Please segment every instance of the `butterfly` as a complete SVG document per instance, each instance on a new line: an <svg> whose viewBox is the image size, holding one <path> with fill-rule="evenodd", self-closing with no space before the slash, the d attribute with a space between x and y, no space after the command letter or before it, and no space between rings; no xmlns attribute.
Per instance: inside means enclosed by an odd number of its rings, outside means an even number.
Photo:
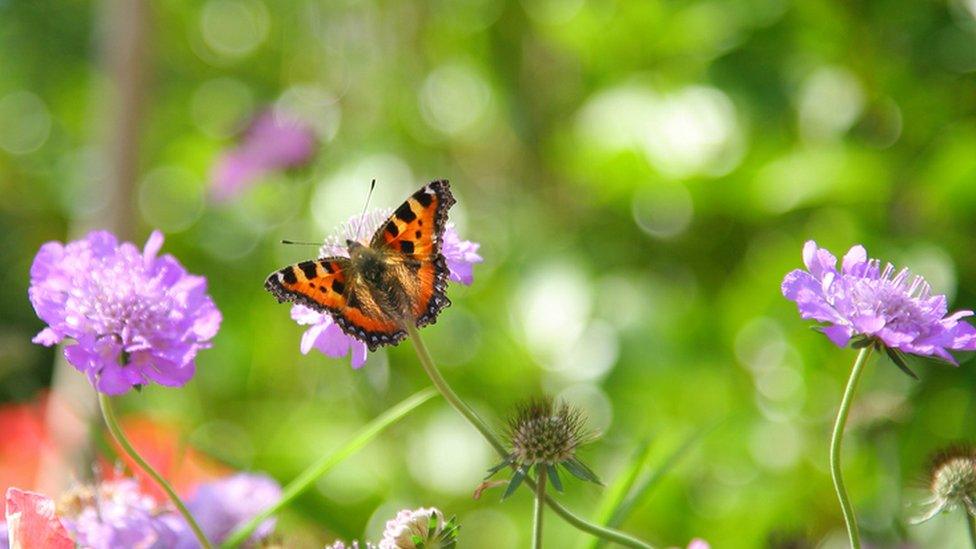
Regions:
<svg viewBox="0 0 976 549"><path fill-rule="evenodd" d="M270 273L264 287L281 302L290 301L330 315L345 333L365 343L371 351L383 345L395 345L405 338L407 322L412 322L418 327L434 323L440 311L451 303L445 294L449 272L441 247L448 211L455 202L447 179L430 182L415 192L380 225L368 244L347 239L348 257L325 257L301 262Z"/></svg>

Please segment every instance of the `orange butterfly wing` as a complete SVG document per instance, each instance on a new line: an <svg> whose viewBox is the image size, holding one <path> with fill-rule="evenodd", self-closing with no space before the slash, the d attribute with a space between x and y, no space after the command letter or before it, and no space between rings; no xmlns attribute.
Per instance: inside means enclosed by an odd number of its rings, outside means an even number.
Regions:
<svg viewBox="0 0 976 549"><path fill-rule="evenodd" d="M321 313L330 314L343 331L366 343L372 351L380 345L396 343L406 335L393 321L366 314L348 299L355 294L355 286L348 276L350 260L341 256L306 261L289 266L272 273L266 280L265 287L281 302L289 301L303 305Z"/></svg>
<svg viewBox="0 0 976 549"><path fill-rule="evenodd" d="M386 249L391 255L391 261L403 262L415 276L415 280L405 282L404 286L411 289L411 307L418 327L435 322L440 311L451 304L445 293L449 274L445 258L440 251L449 208L456 202L452 194L447 180L438 180L430 183L412 194L379 228L373 237L370 246L375 249Z"/></svg>

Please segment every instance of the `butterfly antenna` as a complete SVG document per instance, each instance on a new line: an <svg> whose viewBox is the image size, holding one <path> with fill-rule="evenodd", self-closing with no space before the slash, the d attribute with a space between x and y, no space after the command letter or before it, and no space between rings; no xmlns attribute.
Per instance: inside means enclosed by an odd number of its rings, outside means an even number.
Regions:
<svg viewBox="0 0 976 549"><path fill-rule="evenodd" d="M280 244L295 245L306 245L319 247L322 244L313 242L291 241L293 240L282 239Z"/></svg>
<svg viewBox="0 0 976 549"><path fill-rule="evenodd" d="M362 234L365 223L365 216L368 206L370 200L372 195L375 188L376 182L375 177L371 182L370 188L367 195L362 212L360 218L360 222L356 232L357 237Z"/></svg>

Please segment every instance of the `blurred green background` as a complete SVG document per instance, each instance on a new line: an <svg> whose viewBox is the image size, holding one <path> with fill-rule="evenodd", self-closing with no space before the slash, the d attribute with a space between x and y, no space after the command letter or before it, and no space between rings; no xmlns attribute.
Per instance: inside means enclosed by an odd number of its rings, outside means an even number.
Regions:
<svg viewBox="0 0 976 549"><path fill-rule="evenodd" d="M828 432L855 352L838 349L808 326L778 291L784 273L801 266L801 244L811 238L841 255L854 243L922 274L958 308L976 308L976 216L976 1L884 0L867 3L771 0L660 1L568 0L349 1L165 0L151 3L144 26L110 24L124 2L0 0L0 400L29 401L51 383L57 352L29 343L41 326L26 297L30 262L42 242L76 237L105 224L107 161L113 118L126 109L111 92L124 75L105 60L129 54L125 39L147 46L134 64L145 76L137 102L141 137L122 156L134 163L120 207L133 213L117 230L141 246L152 227L166 232L165 247L193 272L206 275L225 322L211 349L200 354L196 378L182 390L154 386L119 399L122 409L179 423L191 444L236 468L265 471L284 483L387 407L428 384L409 343L373 353L364 369L298 349L302 330L261 286L268 272L315 252L278 243L280 239L317 240L361 209L370 178L378 180L372 204L390 208L430 178L449 178L459 202L451 214L462 236L482 244L474 285L450 287L453 304L424 335L450 383L499 427L515 402L544 391L584 407L601 438L582 455L607 482L615 480L642 440L651 439L653 470L690 437L712 427L656 488L640 501L622 528L661 546L682 546L699 535L719 548L748 548L801 539L813 546L842 547L846 536L827 470ZM313 547L336 537L374 537L400 506L436 506L462 519L461 548L527 547L532 503L527 490L500 504L497 490L473 501L471 493L495 458L474 431L438 397L321 480L283 515L278 532L296 546ZM866 538L878 546L959 547L965 535L961 512L912 527L924 497L926 456L950 441L973 439L974 368L925 367L915 383L884 360L875 360L861 384L846 442L845 474ZM254 114L268 104L286 104L316 128L320 149L310 166L268 176L236 198L219 204L207 198L211 166ZM599 487L574 483L560 499L583 516L592 516L604 495ZM584 537L551 514L547 522L548 545L573 546Z"/></svg>

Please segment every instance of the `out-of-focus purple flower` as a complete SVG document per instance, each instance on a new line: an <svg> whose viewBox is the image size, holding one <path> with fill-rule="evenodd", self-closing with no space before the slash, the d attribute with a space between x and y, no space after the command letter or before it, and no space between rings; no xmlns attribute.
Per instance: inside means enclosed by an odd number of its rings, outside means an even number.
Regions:
<svg viewBox="0 0 976 549"><path fill-rule="evenodd" d="M379 549L416 549L420 547L439 547L446 548L455 546L457 537L458 529L455 519L446 520L441 511L435 508L421 508L414 510L402 510L391 520L386 523L383 535L379 545Z"/></svg>
<svg viewBox="0 0 976 549"><path fill-rule="evenodd" d="M353 541L348 544L341 540L337 540L330 545L326 546L325 549L376 549L377 545L367 542L361 545L358 541Z"/></svg>
<svg viewBox="0 0 976 549"><path fill-rule="evenodd" d="M300 348L304 355L314 348L332 358L338 358L350 353L353 368L359 368L365 364L367 353L366 344L344 333L330 315L317 312L304 306L296 304L291 309L292 319L302 325L311 326L303 335ZM362 215L353 216L326 239L320 250L320 257L348 257L347 240L367 243L373 234L392 213L392 209L378 209ZM469 285L473 282L473 265L484 260L477 253L480 244L471 241L461 240L452 223L448 224L444 231L441 250L447 261L450 280Z"/></svg>
<svg viewBox="0 0 976 549"><path fill-rule="evenodd" d="M782 284L783 296L797 303L801 317L827 323L821 330L837 345L843 347L854 337L864 337L878 341L888 348L911 354L938 357L954 364L955 360L948 350L976 350L976 328L960 319L972 315L973 311L963 310L947 316L947 301L945 295L931 295L931 289L922 277L911 275L908 269L897 270L889 263L882 268L880 260L868 258L864 246L853 246L842 259L841 271L837 271L837 260L830 252L809 241L804 245L803 258L807 270L798 269L787 274Z"/></svg>
<svg viewBox="0 0 976 549"><path fill-rule="evenodd" d="M63 496L58 504L58 513L63 523L79 546L94 549L112 549L120 547L170 548L176 544L180 530L186 529L181 517L177 517L171 508L162 507L150 496L141 492L138 483L132 479L120 479L111 481L105 481L94 487L78 487Z"/></svg>
<svg viewBox="0 0 976 549"><path fill-rule="evenodd" d="M214 165L211 175L211 193L216 200L226 200L235 196L264 175L268 173L305 164L311 160L316 150L316 137L312 128L301 120L277 109L272 109L260 113L252 122L239 145L223 154Z"/></svg>
<svg viewBox="0 0 976 549"><path fill-rule="evenodd" d="M689 544L687 549L710 549L710 546L705 540L698 538L692 540Z"/></svg>
<svg viewBox="0 0 976 549"><path fill-rule="evenodd" d="M220 543L236 528L279 500L281 496L281 488L274 480L265 475L245 473L239 473L232 476L200 485L193 497L186 505L210 541ZM253 544L271 535L275 526L275 518L269 518L258 527L249 539ZM181 549L198 548L197 542L191 531L186 530L181 533L179 544L175 545Z"/></svg>
<svg viewBox="0 0 976 549"><path fill-rule="evenodd" d="M48 324L32 341L49 347L67 338L75 340L63 350L68 362L88 376L90 382L98 391L113 395L125 393L134 386L154 381L167 386L182 386L194 375L196 352L209 346L220 325L221 315L206 291L206 278L190 275L173 255L156 256L163 243L163 234L154 230L141 253L131 242L119 244L113 234L95 230L82 240L64 244L50 241L41 247L32 265L29 298L38 316Z"/></svg>
<svg viewBox="0 0 976 549"><path fill-rule="evenodd" d="M8 531L7 526L5 522L0 522L0 549L9 549L9 542Z"/></svg>

